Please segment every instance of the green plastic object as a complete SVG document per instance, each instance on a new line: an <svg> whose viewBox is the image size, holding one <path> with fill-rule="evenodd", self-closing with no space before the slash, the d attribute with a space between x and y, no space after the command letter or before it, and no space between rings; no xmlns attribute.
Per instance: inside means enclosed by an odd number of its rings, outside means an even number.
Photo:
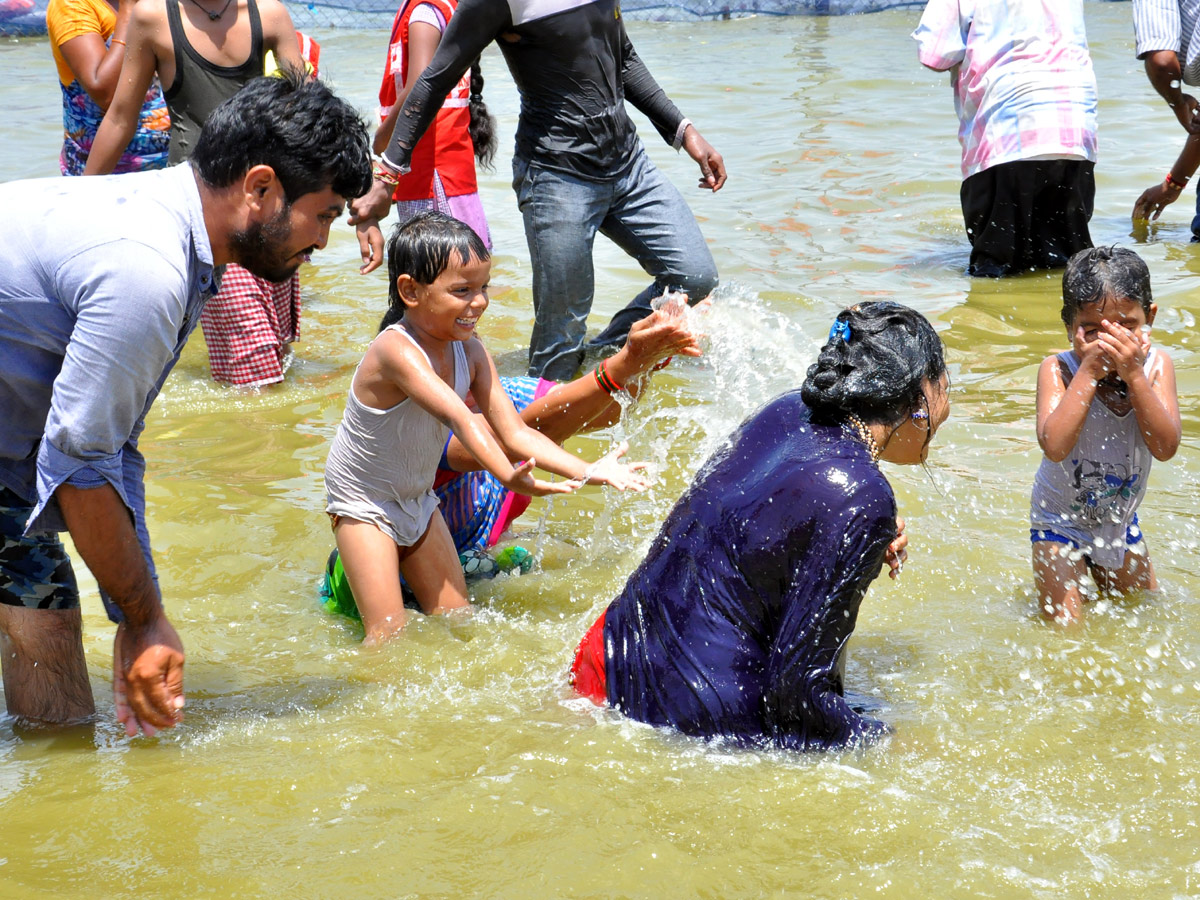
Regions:
<svg viewBox="0 0 1200 900"><path fill-rule="evenodd" d="M524 548L519 546L512 546L498 552L495 557L495 562L500 571L509 572L519 568L520 574L526 574L532 569L534 562L534 555Z"/></svg>
<svg viewBox="0 0 1200 900"><path fill-rule="evenodd" d="M337 550L335 548L329 556L320 592L322 603L326 610L332 614L343 615L356 620L361 619L357 606Z"/></svg>
<svg viewBox="0 0 1200 900"><path fill-rule="evenodd" d="M468 580L493 577L499 572L512 572L517 569L521 575L531 571L534 561L534 555L521 546L511 546L497 553L494 558L481 550L470 550L460 554L459 561ZM338 552L335 548L328 558L320 589L321 603L329 613L348 617L355 620L362 620Z"/></svg>

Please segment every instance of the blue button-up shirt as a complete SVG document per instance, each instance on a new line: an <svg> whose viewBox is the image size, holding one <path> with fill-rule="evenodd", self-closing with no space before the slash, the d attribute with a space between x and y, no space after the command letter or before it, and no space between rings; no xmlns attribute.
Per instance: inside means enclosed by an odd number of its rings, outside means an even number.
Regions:
<svg viewBox="0 0 1200 900"><path fill-rule="evenodd" d="M188 163L168 169L102 178L39 179L0 184L0 390L0 483L34 505L26 534L66 530L54 494L63 482L86 488L111 484L131 511L149 565L154 572L144 518L143 460L136 446L145 416L199 319L202 307L219 287L196 181Z"/></svg>

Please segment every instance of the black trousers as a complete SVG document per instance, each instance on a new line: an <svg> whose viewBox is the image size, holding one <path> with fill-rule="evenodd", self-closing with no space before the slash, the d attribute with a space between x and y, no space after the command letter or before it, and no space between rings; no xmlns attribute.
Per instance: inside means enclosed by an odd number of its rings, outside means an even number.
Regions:
<svg viewBox="0 0 1200 900"><path fill-rule="evenodd" d="M1094 163L1082 160L1030 160L1011 162L991 167L966 179L960 193L963 215L972 249L969 273L981 276L1000 276L1033 269L1063 267L1075 252L1093 246L1087 226L1093 212L1095 191Z"/></svg>

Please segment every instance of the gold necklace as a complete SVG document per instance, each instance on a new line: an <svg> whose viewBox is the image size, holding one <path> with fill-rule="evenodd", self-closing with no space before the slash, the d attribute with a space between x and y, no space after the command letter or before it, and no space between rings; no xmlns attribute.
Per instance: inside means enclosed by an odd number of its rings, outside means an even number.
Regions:
<svg viewBox="0 0 1200 900"><path fill-rule="evenodd" d="M866 445L872 462L877 464L881 454L881 449L866 424L856 414L849 414L843 425L844 430L850 431Z"/></svg>

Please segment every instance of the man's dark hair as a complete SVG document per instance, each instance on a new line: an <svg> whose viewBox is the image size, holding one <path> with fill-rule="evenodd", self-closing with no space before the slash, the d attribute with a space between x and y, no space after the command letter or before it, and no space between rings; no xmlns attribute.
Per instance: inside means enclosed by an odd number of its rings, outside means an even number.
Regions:
<svg viewBox="0 0 1200 900"><path fill-rule="evenodd" d="M1064 273L1062 285L1063 303L1061 316L1065 326L1070 330L1082 306L1095 303L1102 307L1109 299L1123 299L1139 303L1149 317L1151 309L1152 299L1149 270L1144 261L1132 250L1114 245L1110 247L1098 247L1081 250L1072 256Z"/></svg>
<svg viewBox="0 0 1200 900"><path fill-rule="evenodd" d="M942 341L926 318L917 311L892 301L869 301L845 309L838 314L829 339L821 350L817 361L809 369L801 390L802 397L816 422L837 423L854 414L868 424L895 425L926 406L925 382L937 383L946 371Z"/></svg>
<svg viewBox="0 0 1200 900"><path fill-rule="evenodd" d="M436 210L425 210L395 227L387 242L389 289L389 307L380 324L380 331L401 320L406 310L397 285L399 275L407 275L422 285L432 284L450 264L452 254L456 254L461 262L467 262L473 257L482 261L490 258L490 253L483 241L471 226Z"/></svg>
<svg viewBox="0 0 1200 900"><path fill-rule="evenodd" d="M213 111L204 125L190 159L201 180L212 188L227 188L243 177L251 167L262 164L273 168L289 204L304 194L329 188L344 198L355 198L367 192L372 182L368 130L356 111L319 80L309 80L302 71L285 67L278 76L255 78Z"/></svg>

